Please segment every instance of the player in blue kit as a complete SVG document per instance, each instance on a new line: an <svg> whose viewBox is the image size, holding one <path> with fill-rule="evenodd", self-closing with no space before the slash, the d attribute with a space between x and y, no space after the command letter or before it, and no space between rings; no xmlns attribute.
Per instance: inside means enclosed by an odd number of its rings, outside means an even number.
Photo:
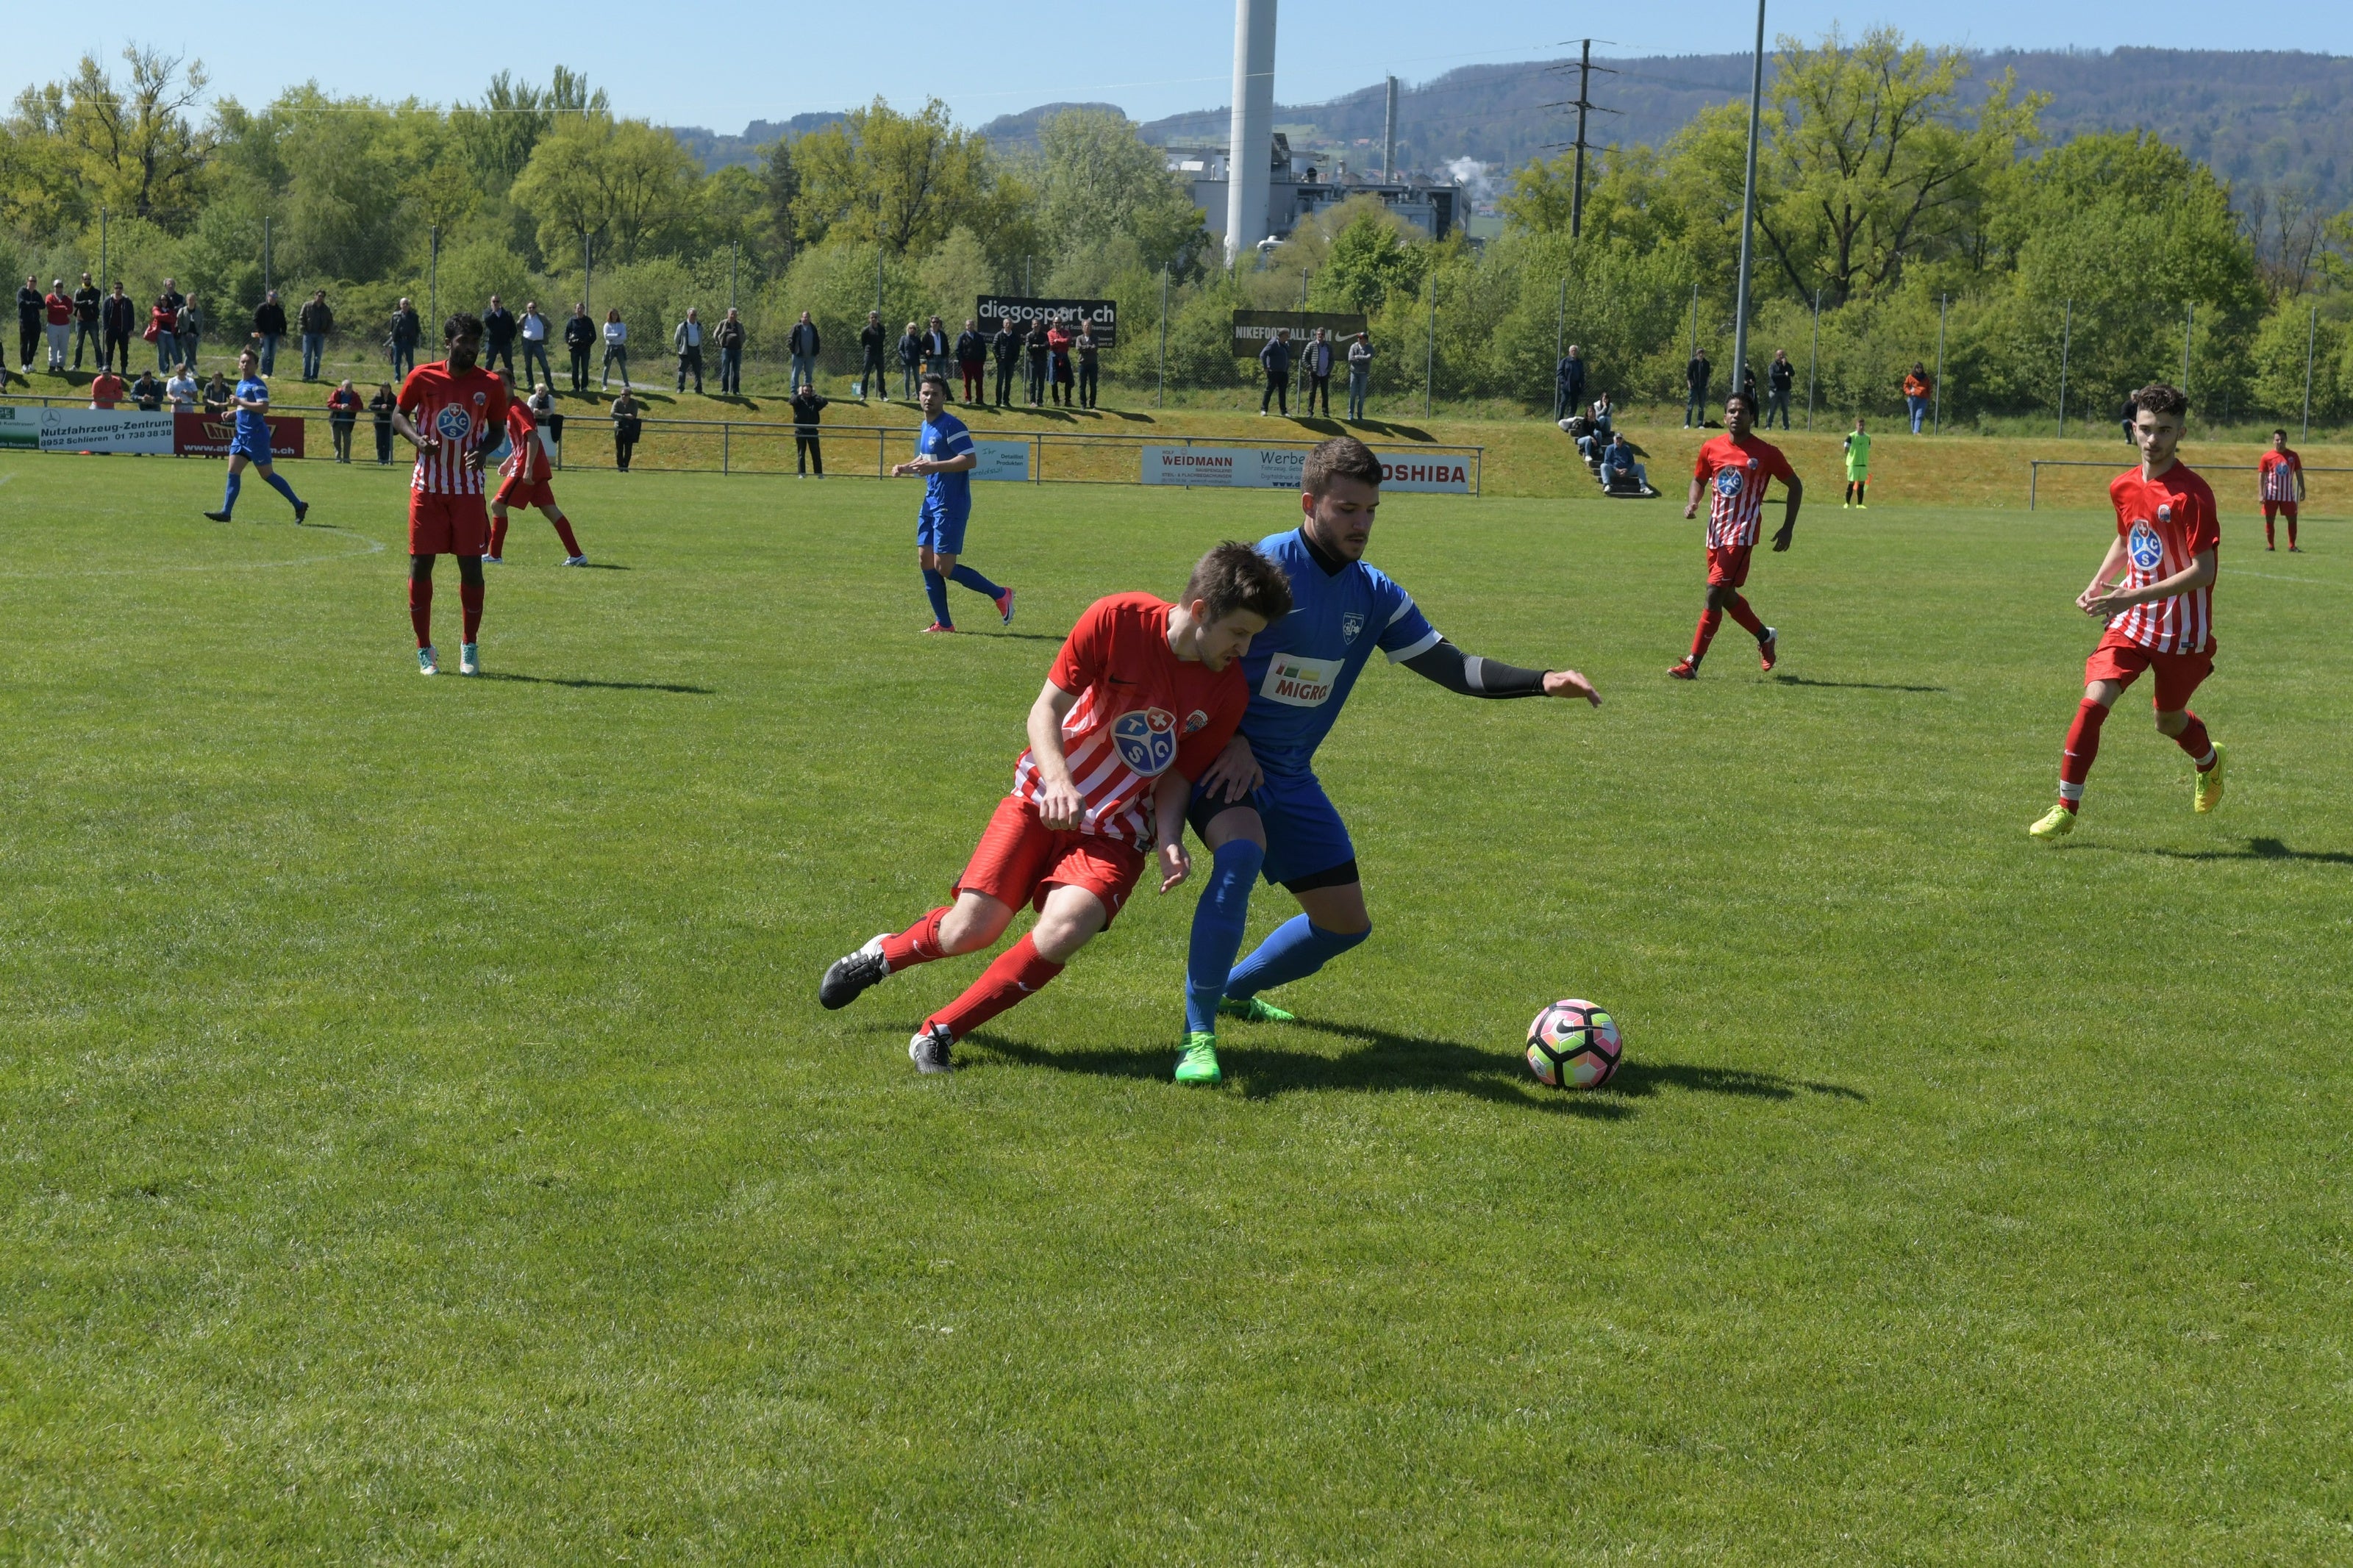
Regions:
<svg viewBox="0 0 2353 1568"><path fill-rule="evenodd" d="M243 469L249 465L258 468L265 480L291 502L298 525L306 519L308 508L286 480L274 473L270 433L267 417L269 395L267 384L259 377L257 354L250 347L239 354L237 382L231 401L235 413L224 502L221 510L204 514L212 521L229 522L240 491Z"/></svg>
<svg viewBox="0 0 2353 1568"><path fill-rule="evenodd" d="M1580 697L1598 708L1601 700L1579 672L1525 669L1465 654L1431 627L1407 592L1363 560L1379 500L1380 464L1362 442L1343 437L1318 445L1305 461L1303 525L1257 546L1283 568L1292 587L1293 612L1255 637L1241 665L1251 696L1239 732L1196 785L1187 819L1215 859L1193 921L1186 996L1187 1044L1175 1073L1178 1082L1217 1082L1216 1014L1285 1022L1293 1016L1259 999L1259 993L1303 978L1368 937L1371 927L1349 834L1311 766L1314 754L1375 649L1452 692L1482 698ZM1260 874L1291 890L1303 910L1235 966L1253 879Z"/></svg>
<svg viewBox="0 0 2353 1568"><path fill-rule="evenodd" d="M958 563L971 507L970 473L978 459L968 427L944 409L949 389L944 375L925 374L919 387L919 402L924 417L914 459L892 467L893 477L919 476L926 479L926 492L918 521L919 562L934 618L926 632L951 633L955 631L945 589L951 580L993 600L1006 626L1013 618L1013 590L997 585L974 569Z"/></svg>

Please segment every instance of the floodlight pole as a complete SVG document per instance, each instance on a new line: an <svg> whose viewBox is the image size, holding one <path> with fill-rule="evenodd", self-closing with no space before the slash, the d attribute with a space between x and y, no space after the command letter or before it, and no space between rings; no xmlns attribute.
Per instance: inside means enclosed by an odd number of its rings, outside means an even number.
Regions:
<svg viewBox="0 0 2353 1568"><path fill-rule="evenodd" d="M272 282L272 226L270 216L265 215L264 256L264 273L265 297L270 289Z"/></svg>
<svg viewBox="0 0 2353 1568"><path fill-rule="evenodd" d="M1810 355L1808 405L1808 428L1810 433L1814 415L1819 353L1819 342L1820 310L1820 290L1818 287L1814 294L1813 308L1812 342Z"/></svg>
<svg viewBox="0 0 2353 1568"><path fill-rule="evenodd" d="M1566 411L1563 405L1564 395L1561 389L1558 369L1559 363L1564 356L1566 279L1565 275L1560 282L1558 304L1556 310L1556 324L1555 362L1556 376L1556 398L1555 421L1561 419Z"/></svg>
<svg viewBox="0 0 2353 1568"><path fill-rule="evenodd" d="M2309 441L2310 410L2311 406L2315 346L2316 335L2316 306L2313 306L2308 321L2306 369L2301 439Z"/></svg>
<svg viewBox="0 0 2353 1568"><path fill-rule="evenodd" d="M731 256L729 307L731 310L737 309L737 272L740 255L740 241L731 241Z"/></svg>
<svg viewBox="0 0 2353 1568"><path fill-rule="evenodd" d="M593 242L589 234L584 231L583 235L584 271L584 283L582 301L584 311L593 312Z"/></svg>
<svg viewBox="0 0 2353 1568"><path fill-rule="evenodd" d="M2067 385L2072 331L2072 298L2066 301L2063 323L2062 360L2058 407L2058 437L2063 439L2065 423Z"/></svg>
<svg viewBox="0 0 2353 1568"><path fill-rule="evenodd" d="M1155 395L1155 407L1165 406L1166 367L1166 354L1167 337L1168 297L1169 274L1167 267L1164 265L1161 285L1157 385Z"/></svg>
<svg viewBox="0 0 2353 1568"><path fill-rule="evenodd" d="M2192 344L2194 338L2194 300L2186 305L2185 326L2185 337L2181 389L2186 398L2189 391L2190 382Z"/></svg>
<svg viewBox="0 0 2353 1568"><path fill-rule="evenodd" d="M1435 280L1434 271L1430 281L1428 331L1426 342L1425 418L1431 415L1434 377Z"/></svg>
<svg viewBox="0 0 2353 1568"><path fill-rule="evenodd" d="M1932 435L1939 434L1941 427L1941 405L1944 384L1943 365L1945 354L1947 313L1948 306L1948 296L1940 295L1939 331L1936 356L1936 367L1933 397Z"/></svg>
<svg viewBox="0 0 2353 1568"><path fill-rule="evenodd" d="M1762 66L1766 20L1766 0L1758 0L1749 112L1742 224L1736 303L1733 358L1729 379L1732 389L1737 391L1745 385L1749 294L1752 274L1752 243L1756 200L1757 171L1761 110Z"/></svg>
<svg viewBox="0 0 2353 1568"><path fill-rule="evenodd" d="M102 205L100 209L101 243L100 264L100 280L101 290L107 286L107 211Z"/></svg>
<svg viewBox="0 0 2353 1568"><path fill-rule="evenodd" d="M439 319L438 309L438 225L430 226L430 256L428 283L428 311L429 322L438 322Z"/></svg>

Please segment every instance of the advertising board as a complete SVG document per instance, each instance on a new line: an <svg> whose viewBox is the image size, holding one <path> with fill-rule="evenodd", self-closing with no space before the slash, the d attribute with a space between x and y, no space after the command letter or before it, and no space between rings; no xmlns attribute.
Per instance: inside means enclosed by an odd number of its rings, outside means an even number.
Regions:
<svg viewBox="0 0 2353 1568"><path fill-rule="evenodd" d="M1027 331L1034 321L1043 319L1050 326L1059 322L1073 332L1082 318L1091 324L1096 340L1107 349L1117 342L1116 303L1110 300L984 295L977 297L976 317L980 333L993 336L1001 322L1009 320L1018 331Z"/></svg>
<svg viewBox="0 0 2353 1568"><path fill-rule="evenodd" d="M1141 483L1211 488L1261 488L1300 489L1307 454L1304 447L1262 448L1198 446L1143 446ZM1384 490L1470 494L1473 485L1472 462L1468 455L1376 452L1384 468Z"/></svg>

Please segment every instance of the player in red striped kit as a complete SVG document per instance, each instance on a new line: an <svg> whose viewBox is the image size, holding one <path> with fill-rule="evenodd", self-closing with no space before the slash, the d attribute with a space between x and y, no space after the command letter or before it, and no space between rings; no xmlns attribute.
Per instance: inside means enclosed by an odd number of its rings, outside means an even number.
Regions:
<svg viewBox="0 0 2353 1568"><path fill-rule="evenodd" d="M2286 521L2290 552L2301 552L2297 536L2299 506L2306 495L2300 456L2287 446L2287 433L2284 427L2274 429L2273 447L2260 459L2258 486L2263 519L2267 552L2274 549L2274 517L2284 512Z"/></svg>
<svg viewBox="0 0 2353 1568"><path fill-rule="evenodd" d="M2107 620L2107 630L2085 665L2085 689L2063 750L2058 803L2029 829L2033 837L2051 843L2073 831L2105 715L2124 691L2145 669L2152 675L2157 728L2191 757L2196 770L2192 805L2199 814L2213 811L2223 794L2223 752L2187 702L2212 668L2214 647L2211 591L2218 572L2219 524L2213 493L2206 481L2175 458L2186 424L2186 394L2162 382L2134 393L2135 437L2144 460L2110 483L2117 533L2077 605L2089 615Z"/></svg>
<svg viewBox="0 0 2353 1568"><path fill-rule="evenodd" d="M1778 661L1778 634L1759 619L1740 591L1746 580L1767 482L1778 477L1787 489L1786 519L1773 539L1773 551L1785 553L1791 545L1804 487L1779 448L1749 434L1755 410L1749 395L1736 390L1725 401L1725 433L1704 443L1697 456L1684 517L1694 518L1704 489L1711 505L1707 531L1707 595L1688 656L1667 671L1672 679L1693 679L1725 614L1757 638L1762 669L1771 671Z"/></svg>
<svg viewBox="0 0 2353 1568"><path fill-rule="evenodd" d="M1048 983L1122 908L1155 845L1165 893L1185 880L1190 867L1182 841L1192 785L1231 738L1250 700L1240 661L1252 637L1291 611L1290 587L1280 568L1249 545L1228 542L1203 556L1176 605L1139 593L1113 595L1092 605L1065 641L1028 720L1030 746L1017 762L1013 792L999 804L947 906L934 910L902 933L881 935L828 967L819 988L821 1005L838 1009L894 972L993 944L1025 902L1039 911L1033 930L1003 952L956 1001L932 1015L910 1042L910 1057L925 1074L953 1071L952 1044Z"/></svg>
<svg viewBox="0 0 2353 1568"><path fill-rule="evenodd" d="M527 401L513 398L513 384L503 371L499 375L511 398L505 421L512 451L500 469L503 481L491 502L491 542L485 563L501 563L510 509L516 506L536 506L554 526L567 552L566 566L584 567L588 564L566 517L553 498L548 452L542 441L535 415Z"/></svg>
<svg viewBox="0 0 2353 1568"><path fill-rule="evenodd" d="M460 674L480 674L478 637L485 592L481 559L491 542L482 477L488 453L505 420L509 400L504 384L477 363L483 329L480 317L461 311L445 321L445 360L418 366L405 379L392 414L393 427L417 447L409 510L410 612L417 642L420 674L438 674L438 658L430 637L433 566L438 553L458 557L463 616Z"/></svg>

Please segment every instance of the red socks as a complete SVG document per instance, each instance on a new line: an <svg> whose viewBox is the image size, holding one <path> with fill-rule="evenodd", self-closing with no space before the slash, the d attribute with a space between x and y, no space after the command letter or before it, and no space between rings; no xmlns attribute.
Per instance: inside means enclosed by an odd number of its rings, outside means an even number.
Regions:
<svg viewBox="0 0 2353 1568"><path fill-rule="evenodd" d="M1761 642L1767 629L1745 597L1736 595L1728 610L1732 619Z"/></svg>
<svg viewBox="0 0 2353 1568"><path fill-rule="evenodd" d="M566 517L558 516L550 520L570 557L577 557L583 554Z"/></svg>
<svg viewBox="0 0 2353 1568"><path fill-rule="evenodd" d="M506 514L501 513L491 516L491 538L489 554L493 557L502 557L509 520Z"/></svg>
<svg viewBox="0 0 2353 1568"><path fill-rule="evenodd" d="M1722 612L1710 607L1704 612L1698 622L1693 641L1690 658L1695 665L1705 653L1723 619Z"/></svg>
<svg viewBox="0 0 2353 1568"><path fill-rule="evenodd" d="M1043 986L1061 972L1066 965L1044 958L1036 948L1032 936L1028 933L998 957L956 1001L926 1019L926 1028L934 1024L944 1025L954 1037L961 1038Z"/></svg>
<svg viewBox="0 0 2353 1568"><path fill-rule="evenodd" d="M478 583L470 584L461 583L460 590L463 626L463 640L467 643L476 643L484 605L484 586Z"/></svg>
<svg viewBox="0 0 2353 1568"><path fill-rule="evenodd" d="M2078 711L2070 728L2063 751L2059 792L2060 803L2072 811L2079 807L2086 778L2098 752L2101 730L2109 710L2086 699L2080 703Z"/></svg>
<svg viewBox="0 0 2353 1568"><path fill-rule="evenodd" d="M412 623L418 647L422 648L430 646L430 625L433 587L430 578L419 579L412 577L409 584L409 602Z"/></svg>
<svg viewBox="0 0 2353 1568"><path fill-rule="evenodd" d="M945 955L939 935L939 924L949 912L948 906L933 910L904 932L882 938L881 950L892 973L910 967L934 961Z"/></svg>
<svg viewBox="0 0 2353 1568"><path fill-rule="evenodd" d="M2211 770L2214 763L2213 747L2207 729L2196 714L2185 710L2188 722L2183 731L2176 738L2177 743L2194 762L2200 772Z"/></svg>

